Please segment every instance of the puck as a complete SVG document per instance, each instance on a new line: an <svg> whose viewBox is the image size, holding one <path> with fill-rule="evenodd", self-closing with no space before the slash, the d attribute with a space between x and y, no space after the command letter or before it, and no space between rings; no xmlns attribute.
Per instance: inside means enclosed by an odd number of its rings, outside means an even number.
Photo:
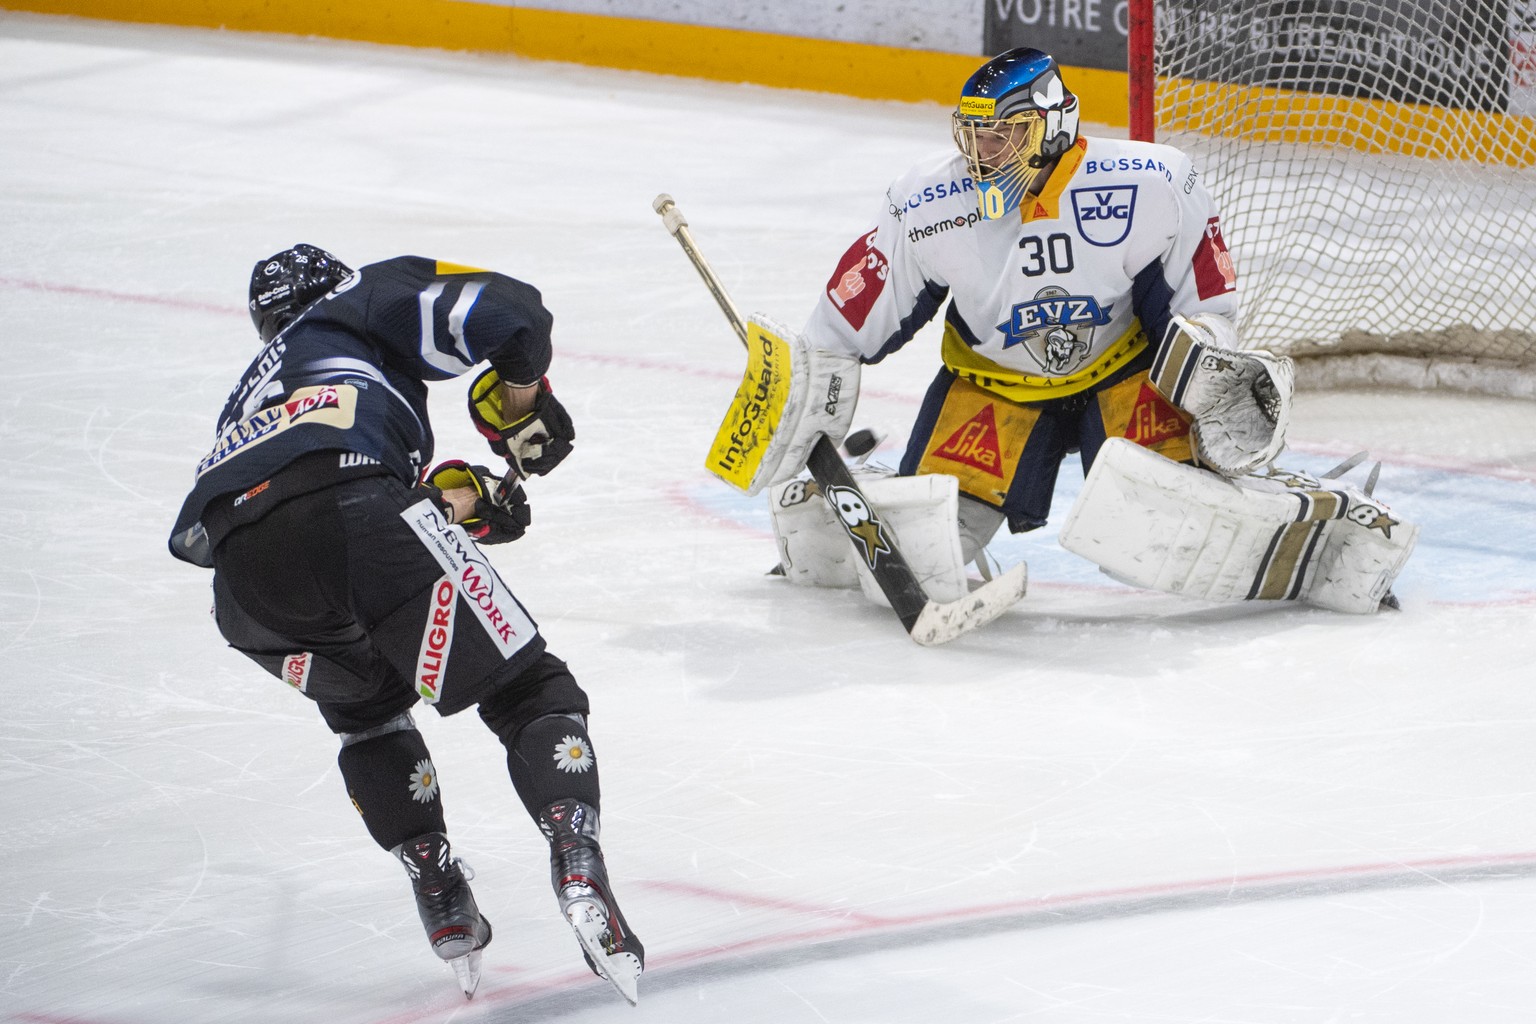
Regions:
<svg viewBox="0 0 1536 1024"><path fill-rule="evenodd" d="M851 432L844 441L844 448L851 456L858 457L867 454L877 446L881 437L874 431L868 427Z"/></svg>

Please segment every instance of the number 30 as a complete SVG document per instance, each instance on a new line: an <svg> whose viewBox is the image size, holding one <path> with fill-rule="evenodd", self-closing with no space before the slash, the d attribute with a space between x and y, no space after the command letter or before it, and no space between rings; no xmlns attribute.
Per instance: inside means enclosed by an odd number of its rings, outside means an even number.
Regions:
<svg viewBox="0 0 1536 1024"><path fill-rule="evenodd" d="M1018 241L1019 248L1026 254L1021 270L1024 275L1034 277L1050 271L1057 274L1070 273L1075 267L1070 235L1063 233L1051 234L1045 241L1035 236L1028 236Z"/></svg>

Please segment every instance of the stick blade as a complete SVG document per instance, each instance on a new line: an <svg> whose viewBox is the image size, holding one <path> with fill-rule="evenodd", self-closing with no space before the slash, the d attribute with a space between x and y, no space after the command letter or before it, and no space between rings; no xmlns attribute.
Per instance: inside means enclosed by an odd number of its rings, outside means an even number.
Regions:
<svg viewBox="0 0 1536 1024"><path fill-rule="evenodd" d="M1021 562L976 590L955 601L943 603L928 601L909 630L912 639L922 646L938 646L991 622L1024 597L1027 589L1027 565Z"/></svg>

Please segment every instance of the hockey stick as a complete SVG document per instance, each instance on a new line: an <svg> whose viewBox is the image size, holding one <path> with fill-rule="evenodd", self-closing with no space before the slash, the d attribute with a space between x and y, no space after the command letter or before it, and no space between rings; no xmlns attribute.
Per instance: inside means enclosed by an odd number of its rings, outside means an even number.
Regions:
<svg viewBox="0 0 1536 1024"><path fill-rule="evenodd" d="M840 516L833 516L848 532L848 536L906 630L917 643L928 646L944 643L991 621L1023 597L1027 583L1027 567L1021 563L957 601L941 603L930 600L870 502L865 498L832 442L823 434L811 449L807 466L830 504L839 491L856 498L870 511L870 525L860 527L866 536L856 535ZM670 195L661 194L653 202L653 210L660 215L669 233L677 240L720 307L743 345L747 345L747 324L695 244L684 216ZM870 533L884 544L869 543Z"/></svg>

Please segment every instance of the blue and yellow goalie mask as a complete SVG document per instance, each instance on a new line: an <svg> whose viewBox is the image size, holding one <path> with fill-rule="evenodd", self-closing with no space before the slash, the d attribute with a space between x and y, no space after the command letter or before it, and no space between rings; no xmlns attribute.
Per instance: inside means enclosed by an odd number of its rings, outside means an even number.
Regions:
<svg viewBox="0 0 1536 1024"><path fill-rule="evenodd" d="M1033 48L1015 48L988 62L965 83L953 119L953 137L966 159L978 194L978 209L984 219L999 219L1018 209L1036 176L1069 149L1077 141L1079 116L1078 99L1066 89L1054 58Z"/></svg>

